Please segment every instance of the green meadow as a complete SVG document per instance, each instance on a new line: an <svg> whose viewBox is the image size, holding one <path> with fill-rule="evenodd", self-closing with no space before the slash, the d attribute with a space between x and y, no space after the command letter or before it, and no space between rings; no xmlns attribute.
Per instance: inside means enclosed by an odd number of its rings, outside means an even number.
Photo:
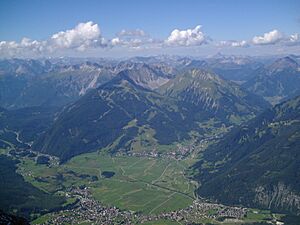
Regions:
<svg viewBox="0 0 300 225"><path fill-rule="evenodd" d="M186 176L185 171L189 165L183 161L179 161L172 159L152 158L144 157L112 156L108 154L95 152L81 155L73 158L65 164L49 167L45 165L38 165L31 159L23 159L19 165L19 172L31 183L35 186L49 193L58 193L69 187L74 186L85 185L90 188L93 196L103 204L116 206L122 209L137 211L142 213L151 214L172 211L177 209L184 208L191 204L194 198L194 192L195 186ZM114 176L107 178L101 175L103 171L113 172ZM91 180L92 176L97 177L99 180Z"/></svg>

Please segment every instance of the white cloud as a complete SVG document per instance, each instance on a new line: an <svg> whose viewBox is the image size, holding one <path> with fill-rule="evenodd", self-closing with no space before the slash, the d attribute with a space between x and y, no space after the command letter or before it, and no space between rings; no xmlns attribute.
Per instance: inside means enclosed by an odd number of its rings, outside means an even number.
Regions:
<svg viewBox="0 0 300 225"><path fill-rule="evenodd" d="M119 46L131 48L143 47L141 46L147 47L151 46L154 47L159 44L161 43L161 41L152 39L153 38L134 38L124 39L119 37L115 37L117 38L114 38L110 41L111 47L121 47Z"/></svg>
<svg viewBox="0 0 300 225"><path fill-rule="evenodd" d="M185 47L194 46L199 46L208 43L211 39L201 31L201 26L199 25L194 28L184 30L174 29L165 40L153 38L144 31L140 29L128 30L122 29L114 38L105 40L102 36L101 31L99 26L91 21L84 23L80 23L72 29L61 31L50 36L48 39L39 41L27 38L23 38L20 42L12 41L0 41L0 57L17 57L48 56L54 56L69 55L80 51L91 50L109 47L110 48L123 48L129 50L134 50L138 49L143 50L167 48L172 46L176 47L181 46ZM300 45L300 35L297 33L287 36L277 30L273 30L260 36L256 36L251 40L243 40L239 41L235 40L225 40L214 44L214 46L229 47L247 47L257 45L261 45L278 44L282 46L293 46Z"/></svg>
<svg viewBox="0 0 300 225"><path fill-rule="evenodd" d="M289 46L300 45L300 35L297 33L290 35L285 35L281 32L275 29L275 30L272 31L268 33L266 33L262 36L255 36L252 41L253 44L256 45L265 45L276 44L280 44L283 46Z"/></svg>
<svg viewBox="0 0 300 225"><path fill-rule="evenodd" d="M258 45L265 45L274 44L279 42L283 40L284 36L282 33L275 29L275 30L269 32L264 34L263 36L255 36L252 40L253 44Z"/></svg>
<svg viewBox="0 0 300 225"><path fill-rule="evenodd" d="M126 30L124 29L122 30L118 33L117 34L118 37L131 36L139 37L148 36L145 31L144 31L140 29L130 30Z"/></svg>
<svg viewBox="0 0 300 225"><path fill-rule="evenodd" d="M111 40L111 45L114 46L122 45L123 43L123 41L118 37L114 38Z"/></svg>
<svg viewBox="0 0 300 225"><path fill-rule="evenodd" d="M287 42L288 45L300 45L300 35L297 33L290 35Z"/></svg>
<svg viewBox="0 0 300 225"><path fill-rule="evenodd" d="M217 46L232 47L249 47L249 43L246 41L244 40L240 41L231 40L227 41L220 41L219 45L218 43Z"/></svg>
<svg viewBox="0 0 300 225"><path fill-rule="evenodd" d="M65 31L62 31L52 35L51 39L50 40L50 47L56 49L76 49L82 51L90 47L97 46L103 46L104 44L104 40L101 36L100 28L99 28L98 24L94 24L94 23L90 21L85 23L80 23L73 29Z"/></svg>
<svg viewBox="0 0 300 225"><path fill-rule="evenodd" d="M99 26L90 21L85 23L80 23L73 29L68 30L59 32L52 35L49 39L42 41L32 40L28 38L23 38L20 42L10 41L0 41L0 54L5 56L37 55L45 54L54 53L58 51L71 50L83 51L90 48L105 47L108 45L105 42L104 38L102 38Z"/></svg>
<svg viewBox="0 0 300 225"><path fill-rule="evenodd" d="M43 52L45 50L46 46L46 42L44 41L41 42L36 40L32 40L28 38L24 38L18 43L14 41L1 41L0 44L0 54L11 56L15 56L16 55L21 56L33 54L39 54Z"/></svg>
<svg viewBox="0 0 300 225"><path fill-rule="evenodd" d="M172 31L170 35L165 42L167 45L174 46L196 46L201 45L207 42L206 36L204 34L201 30L201 26L199 25L194 28L195 29L180 30L176 29Z"/></svg>
<svg viewBox="0 0 300 225"><path fill-rule="evenodd" d="M296 42L300 40L300 35L298 33L294 33L296 34L290 35L290 41L292 42Z"/></svg>
<svg viewBox="0 0 300 225"><path fill-rule="evenodd" d="M117 33L117 37L114 38L110 40L110 46L113 47L118 47L122 46L123 47L132 48L136 49L137 48L141 49L143 47L156 47L157 45L162 43L162 41L151 38L146 32L140 29L131 30L127 30L123 29L121 32Z"/></svg>

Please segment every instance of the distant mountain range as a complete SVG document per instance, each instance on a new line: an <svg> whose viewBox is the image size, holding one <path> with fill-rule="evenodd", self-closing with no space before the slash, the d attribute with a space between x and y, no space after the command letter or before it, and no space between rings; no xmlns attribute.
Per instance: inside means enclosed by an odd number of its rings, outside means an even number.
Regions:
<svg viewBox="0 0 300 225"><path fill-rule="evenodd" d="M52 64L48 61L16 60L10 60L4 65L3 60L0 64L0 104L6 108L16 108L36 106L62 106L75 100L82 96L85 92L91 88L95 88L113 77L114 73L110 68L105 68L95 63L86 62L78 65L56 65Z"/></svg>
<svg viewBox="0 0 300 225"><path fill-rule="evenodd" d="M132 79L139 85L148 89L154 90L185 71L192 69L203 69L218 74L221 78L243 84L242 87L256 94L260 95L273 104L277 103L281 100L296 95L299 91L299 58L295 56L280 58L276 61L270 64L270 60L243 56L226 56L219 54L214 57L203 59L184 57L158 56L160 57L137 57L122 61L99 59L45 59L37 60L27 59L14 59L0 60L0 106L7 108L18 108L36 106L61 106L76 101L88 91L92 89L96 88L110 80L122 71L127 71Z"/></svg>
<svg viewBox="0 0 300 225"><path fill-rule="evenodd" d="M220 141L205 151L202 160L198 162L195 166L199 173L196 177L200 182L200 186L198 190L199 195L216 199L228 204L241 204L253 207L260 207L268 209L283 211L290 211L296 213L300 213L300 173L299 169L300 161L300 97L296 97L267 110L259 116L252 120L236 128L230 132Z"/></svg>

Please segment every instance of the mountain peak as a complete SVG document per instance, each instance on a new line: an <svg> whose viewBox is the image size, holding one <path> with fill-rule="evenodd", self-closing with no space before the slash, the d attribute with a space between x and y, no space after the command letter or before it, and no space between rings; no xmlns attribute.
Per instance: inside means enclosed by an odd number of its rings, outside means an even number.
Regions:
<svg viewBox="0 0 300 225"><path fill-rule="evenodd" d="M125 70L120 72L117 75L108 82L100 86L98 89L108 88L117 86L121 86L125 84L126 84L126 87L128 83L131 86L139 86L132 80L128 74L128 71Z"/></svg>
<svg viewBox="0 0 300 225"><path fill-rule="evenodd" d="M130 63L129 66L128 66L121 70L121 76L124 78L129 79L137 85L143 87L143 88L152 90L157 88L166 83L170 79L170 75L166 72L162 71L162 69L152 65L150 65L143 63Z"/></svg>
<svg viewBox="0 0 300 225"><path fill-rule="evenodd" d="M275 73L280 72L284 70L297 70L299 69L299 65L298 64L295 60L288 56L281 58L278 59L269 66L268 69L269 69L271 73Z"/></svg>
<svg viewBox="0 0 300 225"><path fill-rule="evenodd" d="M236 85L231 82L222 79L217 75L209 71L197 69L191 69L176 77L175 78L159 88L159 92L163 94L177 99L187 104L191 104L198 108L198 112L201 108L201 110L209 111L216 115L228 116L230 114L247 114L255 108L253 102L249 101L249 99L256 99L255 101L260 102L262 109L265 101L260 101L257 96L251 95L247 92L241 89ZM236 102L233 107L232 102Z"/></svg>

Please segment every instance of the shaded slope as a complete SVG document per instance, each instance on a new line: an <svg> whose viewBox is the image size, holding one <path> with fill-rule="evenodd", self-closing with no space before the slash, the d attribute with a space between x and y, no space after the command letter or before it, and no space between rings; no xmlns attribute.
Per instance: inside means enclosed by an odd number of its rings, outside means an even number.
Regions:
<svg viewBox="0 0 300 225"><path fill-rule="evenodd" d="M227 135L218 143L210 147L204 154L203 159L194 166L200 173L195 177L202 183L197 192L201 195L213 198L229 204L242 204L253 207L260 207L283 211L300 213L300 114L300 97L295 98L266 111L258 117L236 129L232 131Z"/></svg>
<svg viewBox="0 0 300 225"><path fill-rule="evenodd" d="M6 156L0 154L0 174L1 180L0 185L1 189L0 196L0 209L6 212L12 213L13 212L25 217L29 219L31 214L36 213L46 212L60 207L60 205L64 203L64 197L54 196L44 192L38 189L29 183L24 181L23 177L16 172L16 167L17 161L13 160Z"/></svg>

